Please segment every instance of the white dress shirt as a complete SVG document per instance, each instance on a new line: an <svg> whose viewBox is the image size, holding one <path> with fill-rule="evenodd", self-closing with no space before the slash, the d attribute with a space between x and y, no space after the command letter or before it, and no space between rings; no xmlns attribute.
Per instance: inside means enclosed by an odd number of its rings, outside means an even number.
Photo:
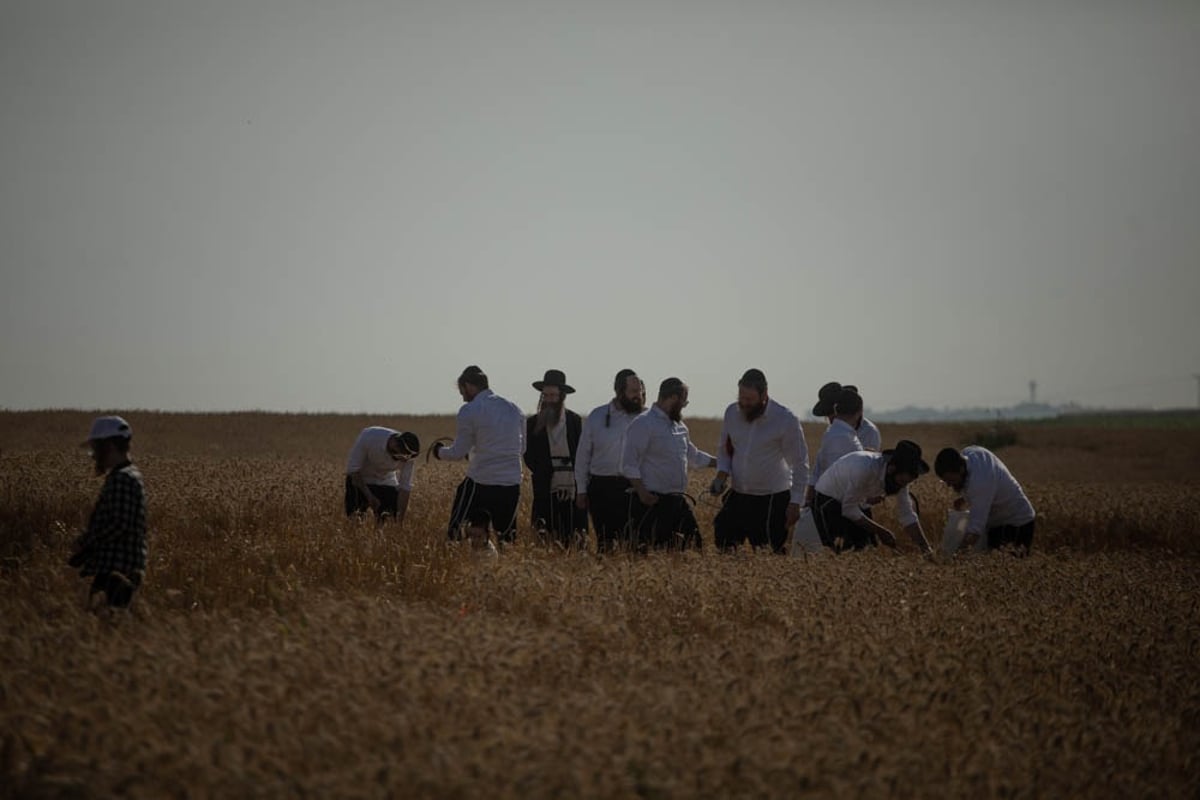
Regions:
<svg viewBox="0 0 1200 800"><path fill-rule="evenodd" d="M769 495L790 489L792 503L802 504L808 479L808 449L799 420L789 409L770 399L764 412L753 421L747 421L737 403L730 404L725 411L717 453L717 469L730 474L732 487L738 494Z"/></svg>
<svg viewBox="0 0 1200 800"><path fill-rule="evenodd" d="M399 432L386 427L372 426L362 430L353 445L348 458L346 469L346 474L360 473L364 484L390 486L411 491L413 483L414 460L410 459L402 464L396 461L387 450L387 444L391 437Z"/></svg>
<svg viewBox="0 0 1200 800"><path fill-rule="evenodd" d="M575 461L575 476L577 492L586 493L591 475L614 477L621 475L621 459L624 436L629 425L638 415L627 412L614 400L593 410L584 421Z"/></svg>
<svg viewBox="0 0 1200 800"><path fill-rule="evenodd" d="M835 419L825 431L811 471L808 478L808 484L815 486L823 473L844 455L864 449L853 427L841 419Z"/></svg>
<svg viewBox="0 0 1200 800"><path fill-rule="evenodd" d="M626 432L621 465L622 474L629 479L640 479L646 490L661 494L686 492L688 467L704 467L712 462L713 456L697 449L690 439L687 426L681 422L674 422L659 406L655 405L631 422Z"/></svg>
<svg viewBox="0 0 1200 800"><path fill-rule="evenodd" d="M966 463L965 485L962 493L971 510L967 526L967 534L983 535L990 528L1008 525L1023 525L1035 519L1035 511L1021 487L1000 459L988 450L978 446L969 446L961 450Z"/></svg>
<svg viewBox="0 0 1200 800"><path fill-rule="evenodd" d="M525 415L517 405L486 388L461 407L457 415L455 441L439 449L438 459L450 461L459 460L471 455L466 476L483 485L509 486L521 484L522 476L522 456L524 452L526 424Z"/></svg>
<svg viewBox="0 0 1200 800"><path fill-rule="evenodd" d="M877 426L867 418L863 417L859 426L856 431L857 436L863 449L878 452L882 450L882 441L881 434Z"/></svg>
<svg viewBox="0 0 1200 800"><path fill-rule="evenodd" d="M856 451L843 456L822 474L815 487L817 492L842 502L842 514L845 518L856 521L864 517L861 507L870 499L885 496L885 475L890 456L868 451ZM903 527L919 522L913 507L907 485L895 495L897 504L897 516Z"/></svg>

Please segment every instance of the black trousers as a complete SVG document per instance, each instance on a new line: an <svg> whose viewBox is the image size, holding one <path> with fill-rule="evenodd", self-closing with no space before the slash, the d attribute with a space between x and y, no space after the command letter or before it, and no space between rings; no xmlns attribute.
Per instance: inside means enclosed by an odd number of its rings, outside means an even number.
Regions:
<svg viewBox="0 0 1200 800"><path fill-rule="evenodd" d="M822 543L838 552L849 549L859 550L878 544L875 535L866 531L853 521L842 515L842 502L837 499L817 492L814 499L813 515Z"/></svg>
<svg viewBox="0 0 1200 800"><path fill-rule="evenodd" d="M767 495L748 495L731 490L727 493L721 509L714 519L714 540L718 549L731 550L749 540L749 544L755 548L770 546L775 553L786 553L787 538L786 511L790 501L790 490Z"/></svg>
<svg viewBox="0 0 1200 800"><path fill-rule="evenodd" d="M622 476L603 476L591 475L589 479L587 494L592 524L596 532L598 552L610 552L618 543L627 538L627 528L630 518L630 511L632 494L628 491L630 482Z"/></svg>
<svg viewBox="0 0 1200 800"><path fill-rule="evenodd" d="M535 492L532 507L532 528L549 543L556 542L565 548L570 548L575 542L575 532L580 531L587 532L587 513L577 507L574 498L563 500L556 499L552 493L540 494Z"/></svg>
<svg viewBox="0 0 1200 800"><path fill-rule="evenodd" d="M456 490L448 530L448 537L452 540L461 540L463 536L463 525L491 527L502 542L511 543L516 540L516 516L520 495L520 485L504 486L478 484L469 477L461 482Z"/></svg>
<svg viewBox="0 0 1200 800"><path fill-rule="evenodd" d="M645 506L634 497L631 515L634 521L632 547L641 552L651 549L662 550L679 550L694 546L698 551L702 545L698 524L689 501L684 495L654 493L659 499L654 506Z"/></svg>
<svg viewBox="0 0 1200 800"><path fill-rule="evenodd" d="M383 485L367 484L368 489L381 503L376 515L390 514L394 516L398 513L398 487ZM345 480L345 489L344 506L346 515L350 516L366 512L369 508L366 495L357 488L348 475Z"/></svg>
<svg viewBox="0 0 1200 800"><path fill-rule="evenodd" d="M989 528L987 532L987 546L989 550L1012 545L1028 553L1031 549L1034 532L1035 521L1032 520L1026 524L1018 526L1014 525L1000 526Z"/></svg>

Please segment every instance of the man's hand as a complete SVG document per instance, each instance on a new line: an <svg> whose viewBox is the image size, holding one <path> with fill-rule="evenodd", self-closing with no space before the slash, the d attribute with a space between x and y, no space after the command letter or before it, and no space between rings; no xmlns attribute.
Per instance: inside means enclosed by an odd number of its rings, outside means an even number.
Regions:
<svg viewBox="0 0 1200 800"><path fill-rule="evenodd" d="M444 445L441 441L435 441L433 445L432 453L435 459L440 460L440 451Z"/></svg>
<svg viewBox="0 0 1200 800"><path fill-rule="evenodd" d="M637 488L637 494L640 502L644 505L648 507L656 505L660 498L645 488Z"/></svg>
<svg viewBox="0 0 1200 800"><path fill-rule="evenodd" d="M881 542L888 547L895 549L897 546L897 541L895 535L885 528L881 528L877 535Z"/></svg>
<svg viewBox="0 0 1200 800"><path fill-rule="evenodd" d="M711 483L709 490L710 494L715 496L720 495L725 491L727 483L727 474L723 472L718 472Z"/></svg>
<svg viewBox="0 0 1200 800"><path fill-rule="evenodd" d="M789 503L786 510L785 523L785 527L791 529L796 523L800 516L800 504L796 503Z"/></svg>
<svg viewBox="0 0 1200 800"><path fill-rule="evenodd" d="M953 500L952 505L953 510L958 511L963 511L966 507L966 499L960 496Z"/></svg>
<svg viewBox="0 0 1200 800"><path fill-rule="evenodd" d="M581 493L576 495L576 506L581 510L587 510L589 506L588 497L586 493Z"/></svg>
<svg viewBox="0 0 1200 800"><path fill-rule="evenodd" d="M815 494L814 486L805 486L804 503L804 507L812 507Z"/></svg>
<svg viewBox="0 0 1200 800"><path fill-rule="evenodd" d="M976 543L979 539L979 534L973 533L967 533L964 537L958 549L959 552L965 552L973 549Z"/></svg>

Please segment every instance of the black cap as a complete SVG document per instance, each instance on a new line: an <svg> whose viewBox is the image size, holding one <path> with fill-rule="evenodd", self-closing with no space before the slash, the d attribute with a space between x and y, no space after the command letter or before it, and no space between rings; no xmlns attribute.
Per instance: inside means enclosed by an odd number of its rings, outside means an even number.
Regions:
<svg viewBox="0 0 1200 800"><path fill-rule="evenodd" d="M909 440L900 440L893 449L883 451L883 455L890 456L890 460L897 472L903 472L917 477L930 471L929 465L921 458L922 452L919 445Z"/></svg>
<svg viewBox="0 0 1200 800"><path fill-rule="evenodd" d="M419 440L416 434L411 432L403 432L398 434L398 438L402 446L405 455L411 457L420 454L420 445Z"/></svg>
<svg viewBox="0 0 1200 800"><path fill-rule="evenodd" d="M849 387L843 387L841 391L837 393L833 400L832 414L836 415L851 414L851 415L859 413L863 410L863 401L860 395L855 391Z"/></svg>
<svg viewBox="0 0 1200 800"><path fill-rule="evenodd" d="M480 385L481 381L486 382L487 376L479 366L475 365L470 365L465 368L458 379L458 383L467 383L473 385Z"/></svg>

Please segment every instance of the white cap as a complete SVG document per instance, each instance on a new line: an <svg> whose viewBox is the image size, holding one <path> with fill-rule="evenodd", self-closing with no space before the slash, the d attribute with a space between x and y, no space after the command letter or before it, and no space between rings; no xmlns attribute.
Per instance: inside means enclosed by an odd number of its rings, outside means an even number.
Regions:
<svg viewBox="0 0 1200 800"><path fill-rule="evenodd" d="M103 416L95 419L92 424L88 438L88 442L115 437L119 437L128 439L132 437L132 429L124 419L118 416Z"/></svg>

